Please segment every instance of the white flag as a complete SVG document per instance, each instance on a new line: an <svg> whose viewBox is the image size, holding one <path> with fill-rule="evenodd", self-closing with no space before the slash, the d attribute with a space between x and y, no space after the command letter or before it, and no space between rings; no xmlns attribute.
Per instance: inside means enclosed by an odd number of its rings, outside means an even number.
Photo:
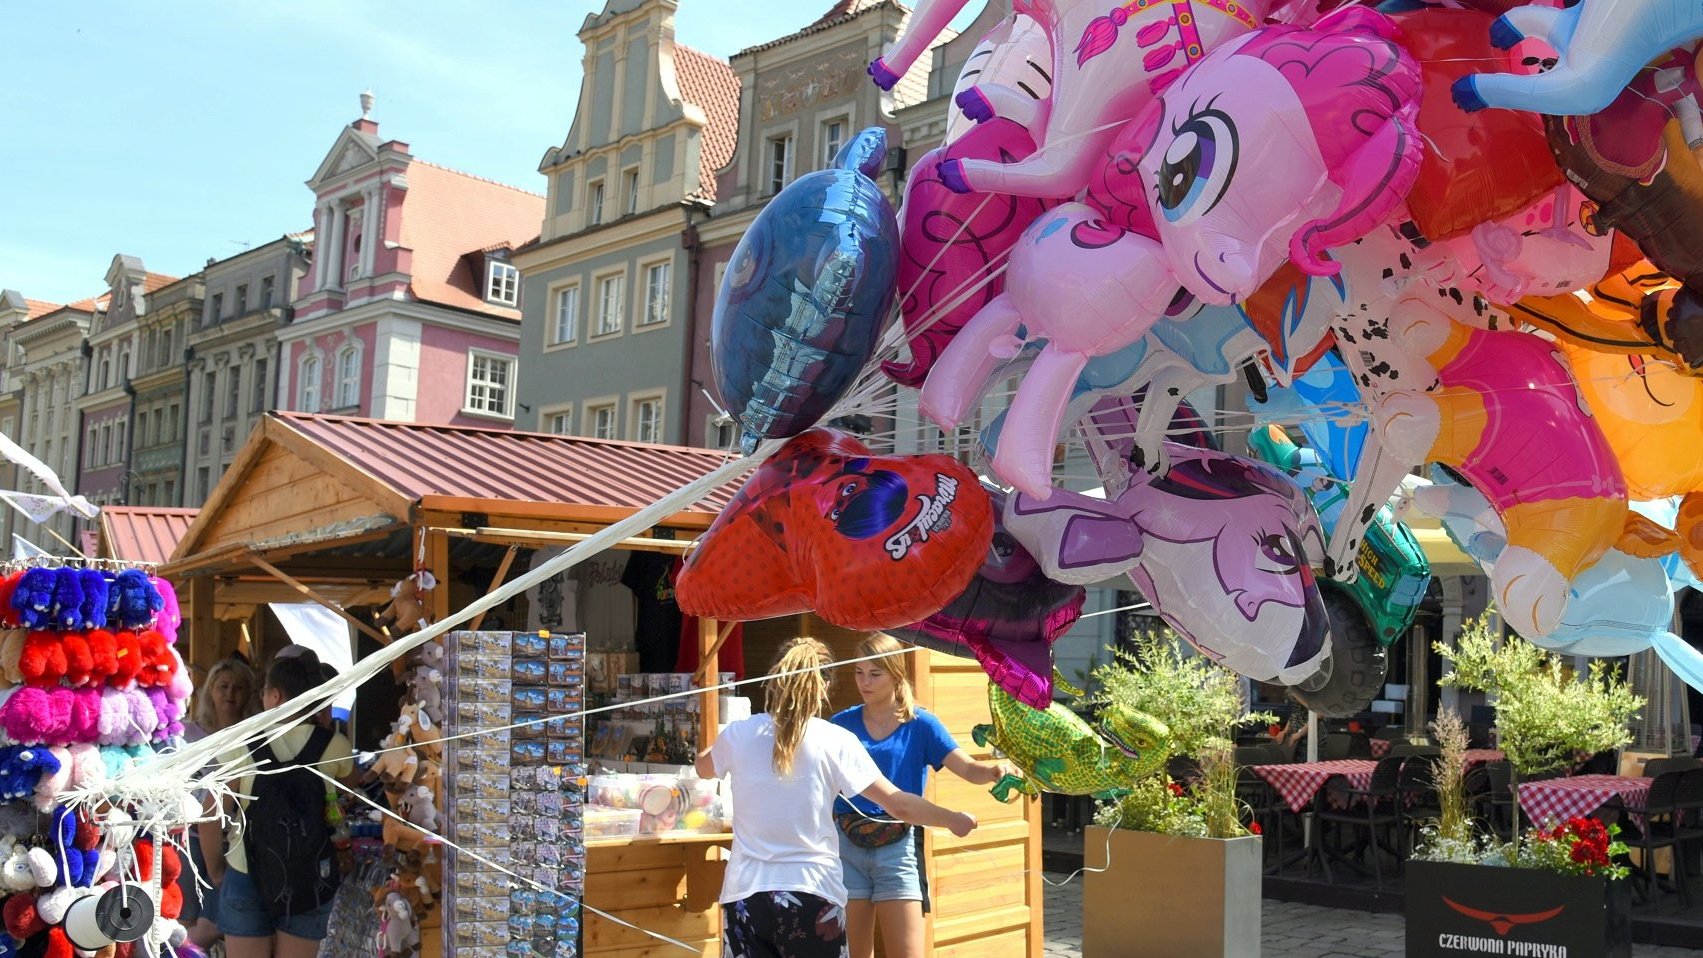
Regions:
<svg viewBox="0 0 1703 958"><path fill-rule="evenodd" d="M51 554L16 534L13 534L13 560L23 560L35 558L51 558Z"/></svg>
<svg viewBox="0 0 1703 958"><path fill-rule="evenodd" d="M86 518L95 518L99 509L83 497L74 495L67 489L53 470L0 432L0 457L22 466L68 506Z"/></svg>
<svg viewBox="0 0 1703 958"><path fill-rule="evenodd" d="M40 524L67 508L68 502L62 498L12 491L0 490L0 500L10 505L35 523Z"/></svg>

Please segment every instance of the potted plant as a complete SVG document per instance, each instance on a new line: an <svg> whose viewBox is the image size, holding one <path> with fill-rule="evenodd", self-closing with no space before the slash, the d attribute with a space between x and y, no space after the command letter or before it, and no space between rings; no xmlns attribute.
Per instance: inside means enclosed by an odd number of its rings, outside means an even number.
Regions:
<svg viewBox="0 0 1703 958"><path fill-rule="evenodd" d="M1407 954L1412 957L1475 954L1565 954L1574 958L1625 958L1630 955L1631 927L1625 844L1617 840L1619 828L1588 817L1534 828L1505 843L1481 831L1468 812L1464 786L1466 730L1458 715L1445 711L1432 726L1441 754L1434 773L1440 816L1424 826L1408 866L1406 897ZM1500 744L1514 769L1531 775L1566 767L1583 756L1628 742L1626 723L1643 703L1613 674L1596 663L1585 680L1569 678L1557 659L1513 638L1497 646L1486 618L1467 627L1457 649L1437 648L1455 663L1456 673L1443 681L1497 693Z"/></svg>
<svg viewBox="0 0 1703 958"><path fill-rule="evenodd" d="M1262 848L1257 828L1244 824L1232 757L1234 731L1242 725L1271 723L1270 714L1249 714L1238 675L1186 649L1175 634L1165 630L1135 635L1133 651L1119 651L1111 662L1092 671L1099 690L1085 700L1090 707L1123 706L1156 718L1169 728L1173 752L1198 762L1199 774L1187 783L1174 781L1163 768L1129 783L1119 796L1103 802L1085 838L1083 956L1257 955L1260 941Z"/></svg>

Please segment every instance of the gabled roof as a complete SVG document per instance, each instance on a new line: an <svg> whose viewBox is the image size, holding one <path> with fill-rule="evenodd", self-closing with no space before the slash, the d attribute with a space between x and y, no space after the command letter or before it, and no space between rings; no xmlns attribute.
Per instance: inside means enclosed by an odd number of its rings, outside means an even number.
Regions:
<svg viewBox="0 0 1703 958"><path fill-rule="evenodd" d="M401 246L412 250L411 292L419 300L518 320L519 310L490 304L483 298L483 276L476 274L466 254L505 245L512 249L536 235L547 205L543 196L415 159L407 166L408 192L402 209Z"/></svg>
<svg viewBox="0 0 1703 958"><path fill-rule="evenodd" d="M204 551L235 547L224 538L253 543L247 528L277 532L295 512L273 517L251 503L285 501L276 495L256 497L246 485L264 463L277 475L292 475L280 457L294 461L310 482L328 483L319 511L334 528L368 529L413 522L421 511L481 513L497 521L506 516L605 524L622 519L727 463L727 454L713 450L473 427L442 426L295 412L268 412L210 495L173 556L178 561ZM665 523L704 529L737 490L737 480L676 511ZM242 508L245 529L229 528L226 512Z"/></svg>
<svg viewBox="0 0 1703 958"><path fill-rule="evenodd" d="M738 77L727 62L680 44L675 43L673 59L682 98L704 111L707 121L700 135L698 189L688 192L688 198L702 198L713 202L716 196L715 173L731 161L737 144L740 89Z"/></svg>
<svg viewBox="0 0 1703 958"><path fill-rule="evenodd" d="M875 9L890 6L902 12L909 12L909 8L893 0L837 0L825 14L809 25L795 32L741 50L733 55L737 57L773 48L799 38L823 31Z"/></svg>
<svg viewBox="0 0 1703 958"><path fill-rule="evenodd" d="M199 510L182 508L107 506L102 508L99 517L100 555L105 558L160 564L167 562Z"/></svg>
<svg viewBox="0 0 1703 958"><path fill-rule="evenodd" d="M178 281L181 278L152 272L144 272L143 294L151 293L170 284Z"/></svg>
<svg viewBox="0 0 1703 958"><path fill-rule="evenodd" d="M61 304L25 298L25 302L27 307L26 322L61 308Z"/></svg>

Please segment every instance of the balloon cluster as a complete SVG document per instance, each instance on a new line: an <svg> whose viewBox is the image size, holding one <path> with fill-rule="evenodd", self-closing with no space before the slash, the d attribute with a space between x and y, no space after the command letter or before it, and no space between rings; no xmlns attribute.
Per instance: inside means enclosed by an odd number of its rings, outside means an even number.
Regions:
<svg viewBox="0 0 1703 958"><path fill-rule="evenodd" d="M1399 520L1414 508L1438 517L1484 570L1505 622L1539 646L1591 656L1654 648L1686 681L1703 688L1703 656L1670 632L1674 591L1703 569L1703 172L1698 49L1703 11L1667 0L1582 0L1571 6L1389 0L1379 9L1324 0L1030 0L984 37L956 88L946 142L915 165L896 212L873 182L885 149L879 128L854 138L831 169L800 178L766 206L733 257L713 320L717 383L750 452L763 440L796 437L754 477L681 574L679 600L686 611L745 618L810 608L850 628L881 629L977 658L1007 696L1036 708L1050 700L1050 644L1079 614L1081 585L1124 575L1171 626L1212 658L1338 715L1361 707L1381 676L1381 650L1406 629L1430 579L1422 551ZM918 390L917 409L949 433L982 416L1008 380L1016 392L980 434L981 476L941 456L874 457L849 437L805 431L856 402L878 376ZM1239 456L1187 424L1187 394L1247 378L1268 425ZM869 75L890 90L966 2L921 0L906 29ZM1104 492L1085 496L1054 484L1058 445L1073 429L1084 437ZM905 343L903 357L882 355L883 336Z"/></svg>

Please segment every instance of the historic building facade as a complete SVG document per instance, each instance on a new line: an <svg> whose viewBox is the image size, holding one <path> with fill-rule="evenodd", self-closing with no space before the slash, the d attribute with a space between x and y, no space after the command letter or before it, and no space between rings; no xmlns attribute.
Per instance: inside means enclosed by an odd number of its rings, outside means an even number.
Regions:
<svg viewBox="0 0 1703 958"><path fill-rule="evenodd" d="M199 504L229 465L263 412L277 407L280 360L279 332L291 316L290 306L310 265L312 233L286 235L254 249L208 264L203 271L204 299L173 367L185 392L182 417L174 404L162 424L172 431L182 422L185 435L176 467L187 489L186 504ZM155 419L153 426L159 432L163 421ZM161 500L155 504L174 505L179 503Z"/></svg>
<svg viewBox="0 0 1703 958"><path fill-rule="evenodd" d="M186 336L199 317L204 295L203 275L198 272L161 288L149 296L147 310L136 319L134 365L128 388L131 394L128 494L125 505L177 506L181 504L184 437L182 425L186 385L183 359Z"/></svg>
<svg viewBox="0 0 1703 958"><path fill-rule="evenodd" d="M18 398L17 432L11 435L18 444L54 471L68 489L74 487L78 474L80 436L78 408L86 384L84 344L92 323L105 309L109 298L106 294L53 309L8 329L6 335L7 385ZM61 512L42 527L19 521L16 515L7 516L13 531L46 550L61 554L76 535L74 516ZM15 488L19 491L50 495L42 484L20 469Z"/></svg>
<svg viewBox="0 0 1703 958"><path fill-rule="evenodd" d="M308 183L315 196L313 260L293 301L293 315L279 330L278 407L300 411L333 412L412 422L511 427L517 409L516 386L521 288L511 251L535 236L546 206L542 196L414 159L405 142L383 139L370 115L371 96L363 96L363 116L343 130ZM214 377L214 387L229 390L228 381Z"/></svg>
<svg viewBox="0 0 1703 958"><path fill-rule="evenodd" d="M563 144L547 151L539 168L548 180L549 205L537 241L516 254L524 293L520 427L646 442L684 442L691 394L689 336L699 268L697 231L718 199L715 174L732 156L738 120L738 81L727 63L674 42L675 0L607 0L602 11L588 16L578 35L585 48L585 72L575 115Z"/></svg>

